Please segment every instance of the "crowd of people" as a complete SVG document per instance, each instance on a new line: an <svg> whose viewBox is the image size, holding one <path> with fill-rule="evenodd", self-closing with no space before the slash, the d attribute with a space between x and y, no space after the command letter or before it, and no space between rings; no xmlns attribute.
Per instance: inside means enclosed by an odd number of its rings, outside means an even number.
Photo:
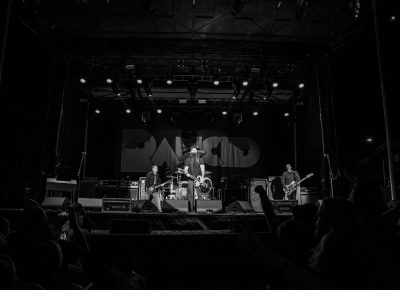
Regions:
<svg viewBox="0 0 400 290"><path fill-rule="evenodd" d="M268 246L261 241L245 221L238 219L236 227L238 247L268 273L272 273L270 281L266 281L265 289L398 289L400 282L400 257L399 228L400 206L394 203L389 207L383 203L378 184L373 181L359 181L350 194L348 199L334 198L327 199L316 205L312 204L299 205L294 208L292 217L282 222L274 213L265 191L262 187L256 188L260 195L267 222L275 243L275 247ZM12 226L6 217L0 217L0 289L13 289L146 289L147 281L143 276L135 271L135 245L128 245L124 256L120 257L103 280L108 282L102 285L96 285L88 273L90 246L87 238L94 224L86 215L81 205L75 204L64 213L64 217L59 217L62 223L57 230L42 208L35 206L25 208L21 217Z"/></svg>

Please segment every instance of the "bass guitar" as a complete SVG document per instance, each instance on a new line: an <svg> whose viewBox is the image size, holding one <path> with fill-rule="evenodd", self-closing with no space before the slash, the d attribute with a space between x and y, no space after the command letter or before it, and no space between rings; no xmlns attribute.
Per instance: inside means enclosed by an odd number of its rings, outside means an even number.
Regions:
<svg viewBox="0 0 400 290"><path fill-rule="evenodd" d="M158 189L166 185L171 183L171 181L167 181L158 185L152 186L147 189L147 193L150 194L154 193L154 192L158 191Z"/></svg>
<svg viewBox="0 0 400 290"><path fill-rule="evenodd" d="M283 190L287 197L288 196L294 191L297 190L298 186L304 181L309 178L313 176L313 173L308 173L304 178L297 182L295 181L293 181L285 187L284 186Z"/></svg>

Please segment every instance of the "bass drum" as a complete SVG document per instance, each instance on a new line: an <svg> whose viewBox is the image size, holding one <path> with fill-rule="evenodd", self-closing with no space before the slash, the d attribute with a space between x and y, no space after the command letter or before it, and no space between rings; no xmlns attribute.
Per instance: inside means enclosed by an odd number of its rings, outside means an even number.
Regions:
<svg viewBox="0 0 400 290"><path fill-rule="evenodd" d="M203 197L199 199L210 199L210 194L212 190L213 186L212 181L210 178L206 177L205 176L204 181L199 187L199 189L200 195Z"/></svg>

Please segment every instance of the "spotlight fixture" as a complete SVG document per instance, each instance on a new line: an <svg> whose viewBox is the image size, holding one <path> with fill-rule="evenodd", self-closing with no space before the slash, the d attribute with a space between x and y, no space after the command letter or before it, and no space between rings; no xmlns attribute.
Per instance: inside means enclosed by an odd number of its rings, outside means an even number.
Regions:
<svg viewBox="0 0 400 290"><path fill-rule="evenodd" d="M162 113L162 110L161 109L157 109L157 113L160 114Z"/></svg>
<svg viewBox="0 0 400 290"><path fill-rule="evenodd" d="M233 94L232 99L236 99L236 96L234 95Z"/></svg>
<svg viewBox="0 0 400 290"><path fill-rule="evenodd" d="M298 87L302 89L303 87L304 89L305 84L304 83L300 83L299 82Z"/></svg>
<svg viewBox="0 0 400 290"><path fill-rule="evenodd" d="M198 104L206 104L206 99L199 99L198 102Z"/></svg>
<svg viewBox="0 0 400 290"><path fill-rule="evenodd" d="M120 91L119 93L118 91L117 96L120 97L121 95Z"/></svg>
<svg viewBox="0 0 400 290"><path fill-rule="evenodd" d="M107 78L106 80L107 84L112 84L113 82L113 80L111 78Z"/></svg>
<svg viewBox="0 0 400 290"><path fill-rule="evenodd" d="M258 114L257 110L256 112L255 110L253 113L253 116L257 116Z"/></svg>
<svg viewBox="0 0 400 290"><path fill-rule="evenodd" d="M86 83L86 79L84 78L80 78L80 82L81 84L85 84Z"/></svg>
<svg viewBox="0 0 400 290"><path fill-rule="evenodd" d="M289 112L285 112L284 115L286 117L288 117L290 115Z"/></svg>
<svg viewBox="0 0 400 290"><path fill-rule="evenodd" d="M148 97L152 97L152 93L150 93L152 92L148 93Z"/></svg>
<svg viewBox="0 0 400 290"><path fill-rule="evenodd" d="M166 83L169 85L171 85L172 84L172 80L171 79L167 79Z"/></svg>
<svg viewBox="0 0 400 290"><path fill-rule="evenodd" d="M179 99L178 103L179 101L179 104L187 104L187 99Z"/></svg>
<svg viewBox="0 0 400 290"><path fill-rule="evenodd" d="M219 80L214 80L213 82L214 86L218 86L220 84Z"/></svg>
<svg viewBox="0 0 400 290"><path fill-rule="evenodd" d="M100 114L102 112L98 109L96 109L94 110L95 114Z"/></svg>
<svg viewBox="0 0 400 290"><path fill-rule="evenodd" d="M126 114L131 114L132 113L131 109L128 108L125 110Z"/></svg>
<svg viewBox="0 0 400 290"><path fill-rule="evenodd" d="M136 80L137 84L142 84L143 82L143 80L139 78Z"/></svg>
<svg viewBox="0 0 400 290"><path fill-rule="evenodd" d="M272 85L272 87L276 88L276 86L277 88L279 84L276 82L275 81Z"/></svg>
<svg viewBox="0 0 400 290"><path fill-rule="evenodd" d="M247 80L245 81L243 81L242 84L243 86L247 86L249 84Z"/></svg>
<svg viewBox="0 0 400 290"><path fill-rule="evenodd" d="M391 15L389 19L390 21L391 22L395 22L396 20L396 16L392 15L392 17Z"/></svg>
<svg viewBox="0 0 400 290"><path fill-rule="evenodd" d="M365 141L368 143L371 143L375 140L371 137L368 137L368 139L367 137Z"/></svg>
<svg viewBox="0 0 400 290"><path fill-rule="evenodd" d="M225 115L223 116L227 115L227 111L223 110L225 111L222 111L222 115Z"/></svg>

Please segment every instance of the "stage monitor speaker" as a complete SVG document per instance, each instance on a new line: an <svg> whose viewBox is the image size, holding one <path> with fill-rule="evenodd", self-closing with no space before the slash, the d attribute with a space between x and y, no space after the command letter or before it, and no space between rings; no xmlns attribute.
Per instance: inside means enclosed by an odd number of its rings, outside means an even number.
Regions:
<svg viewBox="0 0 400 290"><path fill-rule="evenodd" d="M43 201L41 205L44 208L55 208L66 209L69 205L70 207L71 203L69 199L65 197L46 197Z"/></svg>
<svg viewBox="0 0 400 290"><path fill-rule="evenodd" d="M163 212L188 212L188 206L189 208L188 200L165 200L162 204L162 208Z"/></svg>
<svg viewBox="0 0 400 290"><path fill-rule="evenodd" d="M102 210L103 200L99 198L78 198L78 203L80 203L81 204L83 208L94 211L100 211Z"/></svg>
<svg viewBox="0 0 400 290"><path fill-rule="evenodd" d="M136 200L138 201L133 201L132 206L132 211L135 212L158 212L158 210L157 208L151 201L147 200Z"/></svg>
<svg viewBox="0 0 400 290"><path fill-rule="evenodd" d="M260 185L264 188L265 191L267 191L267 179L258 178L248 179L249 187L249 201L255 212L263 212L262 206L260 198L259 193L255 192L255 188Z"/></svg>
<svg viewBox="0 0 400 290"><path fill-rule="evenodd" d="M197 200L196 203L196 209L198 213L214 213L221 212L223 211L222 200Z"/></svg>
<svg viewBox="0 0 400 290"><path fill-rule="evenodd" d="M237 200L233 202L226 207L226 212L241 212L243 213L254 212L254 210L250 203L246 201L241 201Z"/></svg>

